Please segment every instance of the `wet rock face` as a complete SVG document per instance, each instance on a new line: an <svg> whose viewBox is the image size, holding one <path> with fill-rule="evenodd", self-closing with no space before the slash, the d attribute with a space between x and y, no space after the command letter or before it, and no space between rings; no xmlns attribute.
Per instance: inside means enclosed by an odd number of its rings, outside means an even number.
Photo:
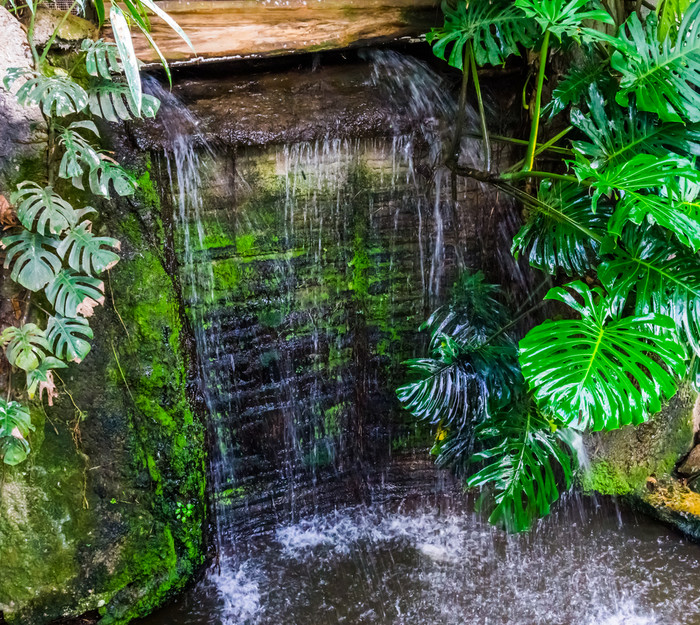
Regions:
<svg viewBox="0 0 700 625"><path fill-rule="evenodd" d="M7 70L14 67L33 68L31 54L23 25L6 9L0 6L0 33L2 33L2 43L0 47L0 112L2 119L0 126L0 184L4 181L12 180L17 174L19 162L35 156L42 150L45 139L45 130L44 121L38 107L25 107L20 105L12 94L5 89L3 83ZM13 94L18 89L22 81L20 80L13 88Z"/></svg>

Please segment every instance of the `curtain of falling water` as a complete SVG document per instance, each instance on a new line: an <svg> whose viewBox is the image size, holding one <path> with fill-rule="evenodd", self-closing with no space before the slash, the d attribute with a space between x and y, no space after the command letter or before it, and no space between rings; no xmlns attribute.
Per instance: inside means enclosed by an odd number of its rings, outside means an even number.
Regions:
<svg viewBox="0 0 700 625"><path fill-rule="evenodd" d="M216 156L203 146L197 122L173 96L154 83L149 86L164 103L168 140L165 161L179 237L178 247L184 293L196 338L201 374L214 444L210 457L219 565L207 581L219 595L224 616L230 622L242 621L257 609L256 590L236 539L238 525L258 516L267 524L295 518L302 506L314 501L318 479L357 470L358 453L369 439L382 438L391 427L393 380L399 361L416 354L415 331L430 310L441 302L449 285L463 266L481 261L467 242L480 236L465 201L495 202L480 186L458 179L456 198L439 159L456 106L446 87L424 64L390 51L372 54L373 79L401 109L407 109L417 124L412 132L385 138L357 139L328 136L309 142L278 146L236 155L234 181L230 180L231 155ZM464 139L464 157L471 162L481 158L475 143Z"/></svg>

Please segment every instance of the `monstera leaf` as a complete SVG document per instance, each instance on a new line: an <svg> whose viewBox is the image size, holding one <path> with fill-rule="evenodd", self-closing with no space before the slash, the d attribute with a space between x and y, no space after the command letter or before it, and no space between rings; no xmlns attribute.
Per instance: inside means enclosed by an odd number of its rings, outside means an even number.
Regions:
<svg viewBox="0 0 700 625"><path fill-rule="evenodd" d="M6 249L6 255L4 265L5 270L11 267L11 278L26 288L32 291L37 291L44 288L55 276L61 268L61 261L52 248L56 248L59 243L58 239L43 236L37 233L25 230L19 234L5 237L0 241L0 245Z"/></svg>
<svg viewBox="0 0 700 625"><path fill-rule="evenodd" d="M30 371L37 368L45 357L47 352L51 351L43 331L32 322L19 327L9 326L0 335L0 343L5 349L7 358L11 365L26 371Z"/></svg>
<svg viewBox="0 0 700 625"><path fill-rule="evenodd" d="M543 32L548 31L561 40L565 34L578 42L591 42L604 39L612 39L593 29L583 26L584 21L593 20L608 24L615 25L614 21L608 12L601 8L589 8L592 3L588 0L515 0L515 6L520 8L527 16L534 19L539 25Z"/></svg>
<svg viewBox="0 0 700 625"><path fill-rule="evenodd" d="M58 313L65 317L75 317L78 313L80 305L88 298L100 304L104 302L104 283L95 278L77 273L71 269L62 269L46 287L46 297Z"/></svg>
<svg viewBox="0 0 700 625"><path fill-rule="evenodd" d="M59 166L59 176L64 179L73 178L81 178L85 170L89 171L99 166L100 158L98 152L79 131L88 130L99 137L97 129L93 122L89 121L72 122L68 127L63 128L59 136L59 144L65 150Z"/></svg>
<svg viewBox="0 0 700 625"><path fill-rule="evenodd" d="M570 121L587 136L587 140L580 140L572 142L575 150L586 157L594 168L599 169L622 164L639 153L646 153L660 157L668 156L669 152L676 153L679 157L700 156L700 124L691 125L660 123L655 116L637 110L633 104L623 107L618 106L615 102L606 102L604 97L595 84L588 88L587 104L590 112L585 116L580 110L573 109Z"/></svg>
<svg viewBox="0 0 700 625"><path fill-rule="evenodd" d="M657 17L651 14L646 17L646 27L642 24L635 13L628 19L615 44L619 49L612 55L611 66L622 75L617 101L623 106L629 103L630 95L634 94L637 107L641 110L656 114L665 122L700 122L700 103L697 97L697 90L700 85L700 3L694 1L686 11L675 38L667 37L659 44Z"/></svg>
<svg viewBox="0 0 700 625"><path fill-rule="evenodd" d="M9 68L3 81L5 86L9 91L12 85L21 77L27 78L15 95L19 103L24 106L36 105L41 107L44 114L48 116L65 116L83 111L88 103L88 96L84 89L70 78L59 74L49 77L21 68Z"/></svg>
<svg viewBox="0 0 700 625"><path fill-rule="evenodd" d="M58 234L75 226L80 216L80 212L75 210L69 203L56 194L52 186L42 187L34 182L24 181L18 185L18 190L11 194L11 201L16 207L18 217L23 226L29 230L36 230L40 235L53 234Z"/></svg>
<svg viewBox="0 0 700 625"><path fill-rule="evenodd" d="M115 264L119 259L119 255L103 246L110 247L118 250L120 245L118 240L108 237L97 237L90 230L92 225L87 219L75 228L70 230L58 246L57 251L61 258L66 259L70 267L77 271L82 271L86 274L98 274Z"/></svg>
<svg viewBox="0 0 700 625"><path fill-rule="evenodd" d="M30 415L27 409L19 403L0 398L0 456L5 464L12 466L16 465L25 460L30 451L30 447L26 438L34 428L31 422Z"/></svg>
<svg viewBox="0 0 700 625"><path fill-rule="evenodd" d="M79 317L72 318L57 315L49 318L46 333L47 339L55 355L59 358L78 363L82 361L92 348L88 339L93 339L93 332L86 319Z"/></svg>
<svg viewBox="0 0 700 625"><path fill-rule="evenodd" d="M600 264L598 271L599 279L609 292L631 293L635 303L635 313L640 316L650 313L660 313L673 319L679 332L696 355L700 357L700 260L697 255L680 246L670 244L654 235L652 229L627 228L622 238L623 247L615 249L611 257Z"/></svg>
<svg viewBox="0 0 700 625"><path fill-rule="evenodd" d="M40 400L42 397L44 388L48 391L48 397L49 405L51 405L55 394L55 390L52 371L56 369L61 368L66 368L67 366L63 361L51 356L47 356L37 368L27 372L27 392L30 399L34 399L38 389Z"/></svg>
<svg viewBox="0 0 700 625"><path fill-rule="evenodd" d="M531 330L520 342L520 360L523 374L541 409L581 429L589 428L593 430L613 429L630 424L639 424L661 408L662 402L675 394L677 388L676 377L686 374L685 351L676 338L674 320L658 313L621 317L621 310L625 299L614 295L605 297L600 288L590 289L582 282L573 282L565 288L559 287L550 290L545 298L564 302L582 317L576 320L549 320Z"/></svg>
<svg viewBox="0 0 700 625"><path fill-rule="evenodd" d="M597 211L593 211L590 198L579 186L568 183L553 183L543 182L538 191L539 199L544 208L531 210L527 221L513 239L512 251L517 259L520 252L527 252L529 263L534 267L554 275L560 269L570 276L583 275L593 268L597 262L597 254L600 246L599 241L605 236L611 211L608 205L601 203Z"/></svg>
<svg viewBox="0 0 700 625"><path fill-rule="evenodd" d="M89 180L90 190L96 195L106 198L110 198L110 183L119 196L126 196L131 195L135 192L137 185L136 179L132 175L119 165L104 155L100 155L101 159L99 165L90 171L89 176Z"/></svg>
<svg viewBox="0 0 700 625"><path fill-rule="evenodd" d="M543 113L548 112L553 117L570 106L576 106L588 95L591 88L595 89L599 82L603 88L609 87L613 82L609 75L607 63L596 51L595 47L591 47L585 51L583 63L573 66L569 71L559 82L552 92L551 100L543 110Z"/></svg>
<svg viewBox="0 0 700 625"><path fill-rule="evenodd" d="M89 102L90 112L94 115L101 117L110 122L128 121L136 117L154 118L159 110L160 102L157 98L148 94L142 94L142 100L140 110L136 105L128 85L124 83L105 81L94 81L89 90Z"/></svg>
<svg viewBox="0 0 700 625"><path fill-rule="evenodd" d="M497 415L478 428L477 437L486 444L486 448L472 456L471 462L486 464L483 468L468 478L466 484L470 487L493 487L495 508L488 517L491 523L505 526L506 530L518 532L530 529L534 520L549 513L551 505L559 498L560 480L568 488L572 481L573 467L569 447L571 443L571 433L564 427L558 427L542 416L534 406L524 406Z"/></svg>
<svg viewBox="0 0 700 625"><path fill-rule="evenodd" d="M573 165L579 179L585 179L593 189L592 200L594 207L601 196L621 195L622 199L618 204L609 223L609 231L616 236L620 235L624 225L628 220L640 226L645 221L658 224L670 230L680 242L696 251L700 248L700 223L696 210L686 202L676 198L681 187L690 183L697 183L700 179L700 173L687 161L672 156L658 157L648 154L638 154L629 160L618 165L600 169L580 159Z"/></svg>
<svg viewBox="0 0 700 625"><path fill-rule="evenodd" d="M89 75L106 79L111 80L113 74L119 74L123 72L123 68L119 56L118 48L115 43L110 42L100 39L93 41L89 39L84 39L81 45L81 50L86 53L86 69Z"/></svg>
<svg viewBox="0 0 700 625"><path fill-rule="evenodd" d="M520 10L514 6L511 0L496 0L492 2L465 2L458 0L443 0L442 8L445 18L444 26L439 29L433 29L427 36L428 42L432 44L434 54L458 69L463 69L465 46L470 42L477 65L491 64L496 65L502 64L510 55L520 55L519 46L529 47L533 45L538 35L535 23Z"/></svg>

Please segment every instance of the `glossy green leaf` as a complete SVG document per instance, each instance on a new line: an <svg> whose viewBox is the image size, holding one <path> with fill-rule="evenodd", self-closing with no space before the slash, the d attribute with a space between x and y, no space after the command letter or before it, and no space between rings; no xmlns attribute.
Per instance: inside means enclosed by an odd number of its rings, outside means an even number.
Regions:
<svg viewBox="0 0 700 625"><path fill-rule="evenodd" d="M580 319L549 320L531 330L520 342L520 361L523 374L538 404L543 411L579 428L597 430L617 428L646 421L649 415L659 411L663 402L673 396L677 389L677 377L685 374L686 352L676 339L674 319L657 313L624 317L621 313L625 300L614 295L606 297L600 288L591 289L581 282L573 282L565 288L559 287L550 290L545 298L564 302L580 315Z"/></svg>
<svg viewBox="0 0 700 625"><path fill-rule="evenodd" d="M24 230L19 234L5 237L0 241L0 245L6 249L4 265L5 269L11 268L11 279L33 292L44 288L55 276L61 268L61 261L54 250L60 242L56 239Z"/></svg>
<svg viewBox="0 0 700 625"><path fill-rule="evenodd" d="M589 42L611 39L601 32L584 26L584 22L590 20L612 25L616 24L613 19L598 3L589 0L515 0L515 6L520 8L527 16L535 20L543 32L548 31L561 40L565 34L578 42ZM593 9L589 7L596 5Z"/></svg>
<svg viewBox="0 0 700 625"><path fill-rule="evenodd" d="M80 274L71 269L62 269L46 287L46 297L58 313L65 317L74 317L79 314L81 305L88 298L100 304L104 301L104 286L103 282L93 277Z"/></svg>
<svg viewBox="0 0 700 625"><path fill-rule="evenodd" d="M124 72L134 105L136 111L136 115L140 117L142 102L142 87L138 62L135 52L128 23L124 14L118 6L113 3L110 9L110 19L116 43L122 62L124 68Z"/></svg>
<svg viewBox="0 0 700 625"><path fill-rule="evenodd" d="M0 455L5 465L14 466L25 460L30 451L30 447L26 437L35 429L32 423L28 409L17 402L0 399Z"/></svg>
<svg viewBox="0 0 700 625"><path fill-rule="evenodd" d="M470 2L442 0L442 8L445 18L444 26L427 34L427 40L433 47L434 54L458 69L463 69L466 43L470 42L478 65L500 65L510 56L520 54L520 46L529 47L535 43L538 34L535 23L520 10L514 6L511 0L495 0L491 2Z"/></svg>
<svg viewBox="0 0 700 625"><path fill-rule="evenodd" d="M141 109L137 109L128 84L118 82L94 81L89 88L89 107L92 114L111 122L128 121L136 117L155 118L160 106L160 100L149 94L142 94Z"/></svg>
<svg viewBox="0 0 700 625"><path fill-rule="evenodd" d="M101 273L118 262L120 256L108 248L119 250L120 245L118 240L113 238L95 236L91 231L92 224L86 220L75 228L70 230L58 246L57 251L60 257L66 261L71 268L89 275Z"/></svg>
<svg viewBox="0 0 700 625"><path fill-rule="evenodd" d="M49 77L31 71L23 68L12 68L5 75L4 84L9 91L17 79L24 78L28 79L18 89L15 96L20 104L24 106L39 105L45 115L61 117L80 112L85 109L88 103L87 93L81 86L68 77L59 74Z"/></svg>
<svg viewBox="0 0 700 625"><path fill-rule="evenodd" d="M59 235L65 230L75 226L81 213L75 210L68 202L64 200L55 192L51 186L43 187L31 181L24 181L18 185L17 191L11 193L11 201L16 207L18 219L27 230L34 230L42 235L53 234Z"/></svg>
<svg viewBox="0 0 700 625"><path fill-rule="evenodd" d="M4 347L7 359L11 365L26 371L30 371L38 367L50 349L43 331L36 324L28 323L20 327L8 326L0 335L0 344Z"/></svg>
<svg viewBox="0 0 700 625"><path fill-rule="evenodd" d="M538 191L539 199L546 208L531 209L527 221L513 239L512 251L516 258L522 253L526 253L529 263L534 267L553 275L562 269L568 276L583 275L596 266L599 242L607 233L607 223L611 213L610 206L602 202L595 213L592 208L590 196L577 185L569 183L550 183L544 180Z"/></svg>
<svg viewBox="0 0 700 625"><path fill-rule="evenodd" d="M123 69L116 44L100 39L94 41L87 39L82 41L81 50L86 53L86 69L89 75L103 78L107 80L112 80L112 74L121 74Z"/></svg>
<svg viewBox="0 0 700 625"><path fill-rule="evenodd" d="M629 105L631 93L635 96L637 108L656 114L666 122L700 122L700 101L697 96L697 90L700 85L700 2L693 2L684 16L675 39L666 36L660 44L658 38L658 27L656 15L647 15L645 27L634 12L621 31L616 45L619 49L612 56L612 67L622 75L617 101L624 106Z"/></svg>
<svg viewBox="0 0 700 625"><path fill-rule="evenodd" d="M70 318L57 315L49 318L46 333L47 339L55 355L59 358L78 363L82 361L89 352L91 348L89 340L93 339L93 332L85 318L81 317Z"/></svg>
<svg viewBox="0 0 700 625"><path fill-rule="evenodd" d="M470 462L486 465L466 480L468 487L493 487L495 505L488 519L492 524L505 526L508 531L520 532L529 529L537 518L548 514L552 505L559 497L559 474L566 488L570 486L573 474L573 466L568 444L570 438L565 428L555 427L531 405L498 414L478 428L477 436L486 444L486 448L473 455Z"/></svg>
<svg viewBox="0 0 700 625"><path fill-rule="evenodd" d="M605 288L611 292L629 293L634 303L635 315L645 315L651 312L666 315L674 320L678 332L696 355L700 355L700 258L685 248L660 239L651 229L627 228L622 238L622 246L615 249L609 258L600 264L598 275Z"/></svg>

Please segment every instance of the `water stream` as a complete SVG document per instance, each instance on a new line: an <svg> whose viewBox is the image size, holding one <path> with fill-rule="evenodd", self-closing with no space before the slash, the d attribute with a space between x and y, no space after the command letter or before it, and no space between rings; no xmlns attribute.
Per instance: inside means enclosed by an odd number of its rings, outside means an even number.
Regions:
<svg viewBox="0 0 700 625"><path fill-rule="evenodd" d="M208 130L175 98L163 92L171 134L159 163L170 185L182 284L201 362L201 387L206 400L212 441L210 469L218 557L198 584L175 603L147 620L151 625L299 625L350 624L694 625L700 622L700 601L693 578L700 556L696 548L655 525L622 514L613 507L571 497L529 536L507 537L483 522L453 480L431 467L421 434L397 407L392 391L402 376L401 361L420 352L422 340L415 331L430 310L442 302L461 268L483 268L521 297L532 285L507 250L519 218L515 208L475 182L452 178L439 164L447 126L456 105L439 77L422 62L390 51L369 54L363 80L396 108L395 132L378 136L354 136L330 131L308 140L236 147L205 147ZM476 141L463 137L463 158L477 164L481 158ZM407 115L416 122L409 130L401 127Z"/></svg>

